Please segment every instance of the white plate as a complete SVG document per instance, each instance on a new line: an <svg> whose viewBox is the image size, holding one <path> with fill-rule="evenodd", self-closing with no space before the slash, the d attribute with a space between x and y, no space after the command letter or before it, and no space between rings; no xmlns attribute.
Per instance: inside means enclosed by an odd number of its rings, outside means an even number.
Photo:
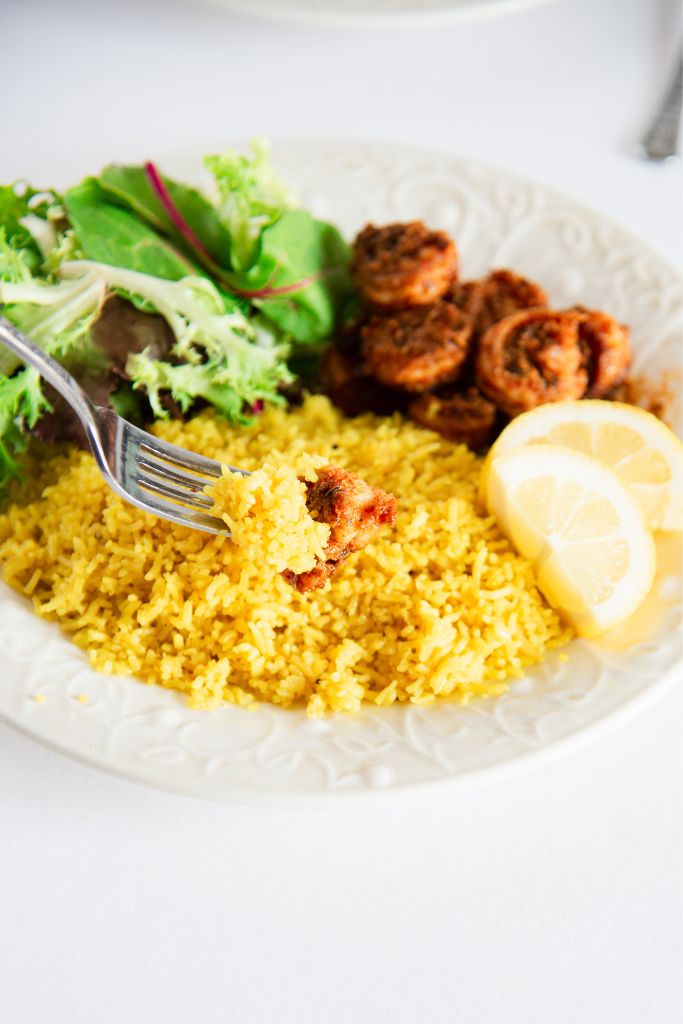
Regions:
<svg viewBox="0 0 683 1024"><path fill-rule="evenodd" d="M362 29L373 28L377 29L427 27L448 22L490 18L549 3L556 0L203 0L214 5L256 17L316 25L323 27L338 27Z"/></svg>
<svg viewBox="0 0 683 1024"><path fill-rule="evenodd" d="M308 721L303 713L264 706L253 712L229 706L213 712L189 711L179 695L126 679L97 675L56 626L35 618L27 602L0 583L0 714L28 733L80 759L149 784L197 796L250 803L304 803L388 795L431 784L464 782L513 769L557 754L623 717L672 683L681 654L680 542L671 539L660 551L658 578L646 605L629 623L602 642L573 641L566 663L555 654L501 698L466 707L444 703L429 707L406 706L366 711L357 716ZM350 235L369 219L379 222L420 217L455 234L461 251L464 276L479 275L492 266L510 266L541 281L558 307L578 302L604 308L631 325L635 350L634 371L657 379L665 369L678 368L682 296L681 280L669 265L632 236L594 212L538 184L490 166L412 147L308 140L274 145L275 164L317 214L335 220ZM197 160L184 156L161 163L169 173L190 178L198 176ZM47 696L43 704L33 700L38 692Z"/></svg>

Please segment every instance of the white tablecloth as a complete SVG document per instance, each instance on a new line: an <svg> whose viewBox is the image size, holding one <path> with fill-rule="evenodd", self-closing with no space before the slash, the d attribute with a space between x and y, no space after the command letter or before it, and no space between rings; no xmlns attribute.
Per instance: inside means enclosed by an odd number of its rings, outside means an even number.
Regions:
<svg viewBox="0 0 683 1024"><path fill-rule="evenodd" d="M683 946L682 688L585 751L509 782L395 804L325 811L281 811L210 805L143 789L71 762L5 727L0 727L0 1019L11 1024L98 1024L256 1022L538 1024L682 1024L681 965ZM37 183L66 183L114 158L126 160L253 135L321 134L416 141L496 161L565 189L627 225L671 258L678 259L681 220L679 168L644 164L632 156L638 136L664 84L677 29L677 5L659 0L566 0L507 18L404 32L327 31L256 21L181 1L14 2L2 5L0 180L26 175Z"/></svg>

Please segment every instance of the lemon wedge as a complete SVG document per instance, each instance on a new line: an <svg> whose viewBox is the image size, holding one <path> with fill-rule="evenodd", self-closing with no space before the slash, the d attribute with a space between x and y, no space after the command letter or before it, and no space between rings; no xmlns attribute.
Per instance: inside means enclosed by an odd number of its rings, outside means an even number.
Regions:
<svg viewBox="0 0 683 1024"><path fill-rule="evenodd" d="M485 503L517 550L533 564L540 590L581 636L596 636L628 618L638 607L652 586L655 568L655 546L639 505L614 472L589 456L569 448L542 444L532 444L503 453L491 461L487 475Z"/></svg>
<svg viewBox="0 0 683 1024"><path fill-rule="evenodd" d="M482 498L486 488L486 478L492 462L502 454L525 445L538 443L566 446L591 456L612 469L638 501L650 529L683 530L683 445L671 430L651 413L637 407L617 402L594 400L581 400L542 405L514 419L504 430L490 451L482 475Z"/></svg>

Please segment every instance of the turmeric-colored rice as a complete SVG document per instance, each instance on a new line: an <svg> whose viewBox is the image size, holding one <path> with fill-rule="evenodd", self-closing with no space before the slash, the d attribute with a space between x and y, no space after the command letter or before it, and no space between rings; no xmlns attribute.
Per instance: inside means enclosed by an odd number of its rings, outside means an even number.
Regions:
<svg viewBox="0 0 683 1024"><path fill-rule="evenodd" d="M232 427L208 411L189 421L157 424L156 433L172 442L244 469L295 467L307 456L351 470L399 499L396 528L381 530L373 544L349 558L323 590L301 595L278 575L283 556L277 518L271 518L272 536L247 530L240 543L186 529L152 517L123 502L106 486L90 454L74 450L43 455L30 468L30 479L0 517L0 561L6 581L30 597L37 614L56 621L89 655L94 668L183 691L196 708L267 701L286 707L302 703L313 716L329 710L357 711L364 701L384 706L400 700L426 704L441 696L466 701L477 696L503 694L511 679L571 636L538 592L530 565L513 551L495 523L476 504L481 460L471 452L400 418L346 418L318 395L294 410L268 409L250 428ZM252 487L278 486L272 470ZM254 557L255 545L263 545L263 557Z"/></svg>
<svg viewBox="0 0 683 1024"><path fill-rule="evenodd" d="M306 502L307 492L303 480L316 481L316 471L326 460L305 454L294 460L295 464L275 465L269 461L248 476L242 475L223 465L223 477L206 489L214 504L210 512L224 520L229 529L233 543L238 547L240 560L249 560L276 573L288 569L295 573L303 573L313 569L317 559L325 560L325 547L329 539L330 527L311 518Z"/></svg>

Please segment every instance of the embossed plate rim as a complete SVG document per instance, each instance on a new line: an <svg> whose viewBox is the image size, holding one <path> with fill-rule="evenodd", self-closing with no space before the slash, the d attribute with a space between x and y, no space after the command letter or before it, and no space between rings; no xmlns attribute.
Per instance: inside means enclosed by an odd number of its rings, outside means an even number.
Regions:
<svg viewBox="0 0 683 1024"><path fill-rule="evenodd" d="M74 750L45 730L28 727L20 718L0 708L0 720L27 737L79 764L100 770L107 774L144 787L187 798L206 800L212 803L289 809L394 803L400 801L439 797L447 790L455 792L474 787L491 785L500 780L515 778L579 752L593 743L608 736L654 705L680 682L678 676L683 665L679 660L658 681L603 717L584 727L581 731L541 748L517 755L510 760L471 771L442 778L403 783L390 789L374 789L370 787L349 791L320 790L303 794L261 792L238 787L227 787L220 793L198 791L195 779L184 784L177 781L169 782L162 774L148 769L142 774L137 766L116 764L102 755Z"/></svg>

